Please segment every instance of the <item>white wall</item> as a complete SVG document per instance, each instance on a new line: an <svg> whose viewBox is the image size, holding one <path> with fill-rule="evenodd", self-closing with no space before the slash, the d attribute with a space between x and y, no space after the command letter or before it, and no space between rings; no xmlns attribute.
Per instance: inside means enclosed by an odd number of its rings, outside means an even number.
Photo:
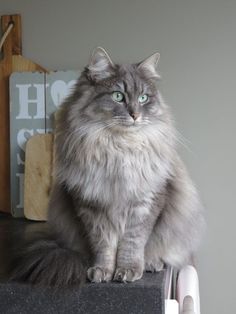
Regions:
<svg viewBox="0 0 236 314"><path fill-rule="evenodd" d="M181 149L182 154L201 193L206 209L208 228L199 257L199 267L201 290L202 314L232 314L236 309L236 299L234 292L236 254L234 240L236 236L235 220L236 186L235 172L236 151L235 142L236 122L236 0L178 0L142 0L119 1L109 0L73 0L39 0L10 0L6 1L0 0L0 14L21 13L23 21L23 54L49 69L73 69L82 67L87 63L90 52L96 45L102 45L108 50L116 61L138 61L157 50L161 53L160 68L163 78L162 89L164 96L173 109L179 130L188 141L189 150Z"/></svg>

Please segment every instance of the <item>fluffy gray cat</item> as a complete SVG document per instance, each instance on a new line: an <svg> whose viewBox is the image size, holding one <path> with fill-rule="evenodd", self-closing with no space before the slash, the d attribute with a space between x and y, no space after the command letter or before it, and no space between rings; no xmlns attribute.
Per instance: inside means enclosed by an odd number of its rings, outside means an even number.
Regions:
<svg viewBox="0 0 236 314"><path fill-rule="evenodd" d="M130 282L140 279L144 271L160 271L165 263L180 268L188 262L198 246L202 227L204 222L198 194L176 150L176 134L171 115L159 92L157 66L159 54L155 53L141 63L128 65L118 65L113 63L103 48L97 48L92 55L89 65L85 69L77 83L74 91L62 105L57 116L55 144L56 158L54 176L55 180L50 200L48 220L49 230L54 236L43 239L35 240L28 245L26 252L19 256L12 278L16 280L23 280L41 284L58 285L79 283L86 274L91 282L101 282L113 280L124 282ZM81 263L81 256L85 262Z"/></svg>

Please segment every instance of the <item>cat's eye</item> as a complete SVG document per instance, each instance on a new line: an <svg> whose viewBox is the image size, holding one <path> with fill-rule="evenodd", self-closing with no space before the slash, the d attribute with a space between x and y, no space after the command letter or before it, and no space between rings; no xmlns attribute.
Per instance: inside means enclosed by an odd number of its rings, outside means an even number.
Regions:
<svg viewBox="0 0 236 314"><path fill-rule="evenodd" d="M142 94L144 95L140 95L138 99L139 103L142 104L147 102L148 100L148 95L146 94Z"/></svg>
<svg viewBox="0 0 236 314"><path fill-rule="evenodd" d="M120 92L116 91L112 93L112 99L117 102L122 102L124 99L124 95Z"/></svg>

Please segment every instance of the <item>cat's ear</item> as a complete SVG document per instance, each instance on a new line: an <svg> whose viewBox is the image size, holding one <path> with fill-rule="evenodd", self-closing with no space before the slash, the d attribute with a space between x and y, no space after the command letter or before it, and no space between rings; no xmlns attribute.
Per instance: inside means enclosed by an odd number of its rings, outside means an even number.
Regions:
<svg viewBox="0 0 236 314"><path fill-rule="evenodd" d="M97 47L93 52L88 67L89 73L91 78L96 81L102 80L108 78L114 74L114 69L115 67L111 59L106 51L101 47Z"/></svg>
<svg viewBox="0 0 236 314"><path fill-rule="evenodd" d="M160 56L160 54L158 53L154 53L154 54L147 58L145 60L138 64L138 68L144 71L149 75L152 77L157 78L159 79L160 77L157 71L157 66Z"/></svg>

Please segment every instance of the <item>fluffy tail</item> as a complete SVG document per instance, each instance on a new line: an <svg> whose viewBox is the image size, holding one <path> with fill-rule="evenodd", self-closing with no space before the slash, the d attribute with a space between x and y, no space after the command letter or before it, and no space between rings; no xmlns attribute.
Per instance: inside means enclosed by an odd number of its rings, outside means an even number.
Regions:
<svg viewBox="0 0 236 314"><path fill-rule="evenodd" d="M86 276L85 263L84 263L80 253L69 248L55 236L51 235L47 231L47 234L40 235L24 244L22 248L13 253L13 258L10 264L10 281L25 282L42 286L64 287L66 286L79 285L79 286L85 282Z"/></svg>

